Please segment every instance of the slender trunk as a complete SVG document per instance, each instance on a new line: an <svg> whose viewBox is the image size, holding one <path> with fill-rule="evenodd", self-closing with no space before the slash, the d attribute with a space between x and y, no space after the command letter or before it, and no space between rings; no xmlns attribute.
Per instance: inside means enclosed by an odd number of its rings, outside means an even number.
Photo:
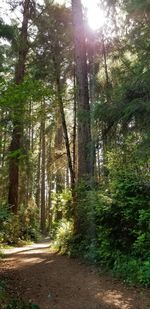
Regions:
<svg viewBox="0 0 150 309"><path fill-rule="evenodd" d="M62 92L59 73L57 66L56 59L54 59L55 71L56 75L56 79L57 95L59 107L61 118L63 130L64 136L65 144L67 155L68 165L70 173L71 181L71 188L74 189L75 183L75 178L72 161L70 148L67 127L65 116L64 108L63 103L62 94L61 94Z"/></svg>
<svg viewBox="0 0 150 309"><path fill-rule="evenodd" d="M40 126L39 139L39 147L38 158L37 173L37 179L36 184L37 182L36 197L36 204L39 209L40 207L40 196L41 198L40 192L41 185L40 187L40 185L41 181L40 183L41 179L41 128Z"/></svg>
<svg viewBox="0 0 150 309"><path fill-rule="evenodd" d="M51 167L52 159L52 134L51 131L48 137L49 144L47 148L47 162L46 166L47 170L47 177L48 189L48 193L47 210L47 231L48 233L51 229L52 223L52 198L51 194L52 190L52 171Z"/></svg>
<svg viewBox="0 0 150 309"><path fill-rule="evenodd" d="M69 173L69 169L67 164L66 169L66 175L65 173L66 177L65 178L66 188L69 188L70 186Z"/></svg>
<svg viewBox="0 0 150 309"><path fill-rule="evenodd" d="M103 173L105 181L107 182L108 181L107 177L108 178L107 158L107 154L109 142L108 134L106 133L107 129L107 125L108 124L104 123L102 125L102 133L103 151ZM107 59L106 49L104 37L104 34L102 34L102 45L103 49L104 67L105 72L106 86L106 93L107 103L111 103L111 84L109 78L108 70Z"/></svg>
<svg viewBox="0 0 150 309"><path fill-rule="evenodd" d="M76 83L75 70L74 72L74 102L73 111L74 115L72 116L74 116L73 123L73 168L75 176L76 174L76 138L77 124L76 119L77 121L76 117L77 119L77 109L76 94Z"/></svg>
<svg viewBox="0 0 150 309"><path fill-rule="evenodd" d="M2 169L4 167L5 161L6 152L7 142L7 132L6 128L4 128L4 132L1 132L2 136L1 134L2 140L1 139L2 145L1 143L2 152L1 163ZM2 115L5 117L7 117L7 113L6 115Z"/></svg>
<svg viewBox="0 0 150 309"><path fill-rule="evenodd" d="M106 82L106 91L107 103L109 103L111 99L110 90L111 90L110 87L111 86L109 78L108 70L107 61L106 48L105 43L104 36L102 33L102 49L103 53L104 65L105 74Z"/></svg>
<svg viewBox="0 0 150 309"><path fill-rule="evenodd" d="M95 86L96 78L96 70L95 66L96 50L96 39L95 34L92 33L91 35L89 32L88 37L89 43L90 43L87 54L88 56L88 70L89 88L89 95L90 105L92 109L93 107L96 96L96 84ZM91 127L92 142L91 149L91 159L93 163L93 167L95 173L96 172L96 141L95 143L96 138L95 133L95 129L93 129L93 131ZM94 125L94 118L92 112L91 115L91 121ZM94 176L96 176L96 175L94 172Z"/></svg>
<svg viewBox="0 0 150 309"><path fill-rule="evenodd" d="M98 182L100 182L101 169L100 160L100 149L98 144L97 151L97 163L98 167L97 165L98 171Z"/></svg>
<svg viewBox="0 0 150 309"><path fill-rule="evenodd" d="M52 224L52 203L51 190L52 190L51 186L52 188L51 183L51 178L49 184L48 200L47 215L48 221L47 228L47 232L50 232Z"/></svg>
<svg viewBox="0 0 150 309"><path fill-rule="evenodd" d="M32 101L30 100L29 104L29 108L28 112L29 120L28 137L28 147L27 151L30 152L30 156L34 155L33 154L33 130L32 113ZM27 179L27 193L28 201L32 198L33 190L33 164L31 163L31 159L28 158L28 162Z"/></svg>
<svg viewBox="0 0 150 309"><path fill-rule="evenodd" d="M29 106L29 120L30 118L29 123L29 135L28 133L29 137L29 149L33 154L33 143L34 145L33 141L34 131L34 127L32 118L33 110L33 104L31 100L30 99Z"/></svg>
<svg viewBox="0 0 150 309"><path fill-rule="evenodd" d="M23 102L17 102L17 103L14 109L14 115L12 139L10 146L9 172L9 184L8 199L8 203L14 213L17 213L18 209L18 202L19 180L19 160L20 154L19 154L21 146L21 139L23 132L23 125L21 120L23 111ZM32 0L25 0L23 6L23 19L21 31L20 36L19 44L18 61L16 65L15 76L15 81L16 85L18 85L22 83L25 75L25 67L28 50L28 30L27 32L29 18L30 14L30 1Z"/></svg>
<svg viewBox="0 0 150 309"><path fill-rule="evenodd" d="M103 171L104 181L107 182L108 178L107 180L108 176L108 170L107 165L108 161L107 157L108 145L108 136L105 132L105 129L106 127L104 122L102 125L102 143L103 147L102 145L103 149Z"/></svg>
<svg viewBox="0 0 150 309"><path fill-rule="evenodd" d="M7 132L5 129L3 139L3 150L2 163L2 167L3 167L5 162L6 148L7 136Z"/></svg>
<svg viewBox="0 0 150 309"><path fill-rule="evenodd" d="M77 230L76 225L77 227L77 217L76 202L75 183L75 172L73 168L73 163L72 161L70 148L69 141L67 126L66 122L64 109L62 95L62 89L60 80L60 76L58 66L55 57L53 58L55 69L56 79L57 95L60 112L63 130L66 150L67 155L68 167L70 174L71 185L72 197L72 206L73 212L74 224L75 230Z"/></svg>
<svg viewBox="0 0 150 309"><path fill-rule="evenodd" d="M90 104L93 105L94 103L95 98L95 94L96 86L95 88L96 74L95 62L96 56L96 39L95 34L91 33L87 33L88 42L87 47L88 66L89 88L89 92Z"/></svg>
<svg viewBox="0 0 150 309"><path fill-rule="evenodd" d="M44 235L46 231L46 208L45 187L45 173L46 151L45 134L45 100L43 106L43 111L41 125L41 139L42 151L41 174L41 230Z"/></svg>
<svg viewBox="0 0 150 309"><path fill-rule="evenodd" d="M3 165L3 158L4 154L3 149L3 127L0 127L0 167L4 166ZM0 111L0 122L3 123L4 116L4 112L2 111Z"/></svg>
<svg viewBox="0 0 150 309"><path fill-rule="evenodd" d="M61 116L59 112L58 115L56 128L55 141L55 154L56 160L55 165L56 171L55 175L56 183L56 192L61 193L64 187L64 177L62 168L60 168L60 164L61 160L57 160L58 157L62 151L63 147L63 130L61 120Z"/></svg>

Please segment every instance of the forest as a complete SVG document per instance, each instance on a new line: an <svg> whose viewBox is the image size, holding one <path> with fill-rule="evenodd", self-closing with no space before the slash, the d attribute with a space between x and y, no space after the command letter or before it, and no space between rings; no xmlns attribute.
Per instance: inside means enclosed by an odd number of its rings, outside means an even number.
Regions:
<svg viewBox="0 0 150 309"><path fill-rule="evenodd" d="M111 0L87 1L75 0L69 1L37 0L4 0L1 5L0 20L0 248L12 246L21 246L49 237L53 247L61 254L74 258L78 257L104 271L108 272L126 284L148 288L150 284L150 4L149 0ZM59 308L81 308L65 306ZM24 308L22 307L6 307L10 308Z"/></svg>

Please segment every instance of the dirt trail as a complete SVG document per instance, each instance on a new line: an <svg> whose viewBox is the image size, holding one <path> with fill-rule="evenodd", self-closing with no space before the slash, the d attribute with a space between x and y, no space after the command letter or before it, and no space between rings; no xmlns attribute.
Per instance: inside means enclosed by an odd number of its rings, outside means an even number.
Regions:
<svg viewBox="0 0 150 309"><path fill-rule="evenodd" d="M41 309L123 309L150 309L150 304L148 296L148 290L144 290L135 288L128 288L118 281L108 276L96 274L95 268L82 264L78 259L71 259L65 256L61 256L50 249L50 244L46 242L20 248L5 250L6 257L1 262L1 273L3 277L8 278L9 285L8 287L11 295L20 297L24 300L33 302L39 305Z"/></svg>

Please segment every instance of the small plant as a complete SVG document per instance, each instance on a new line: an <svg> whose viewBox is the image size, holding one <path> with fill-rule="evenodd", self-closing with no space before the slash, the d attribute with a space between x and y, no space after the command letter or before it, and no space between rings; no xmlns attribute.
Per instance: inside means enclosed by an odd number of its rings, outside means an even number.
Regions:
<svg viewBox="0 0 150 309"><path fill-rule="evenodd" d="M73 233L73 223L71 221L63 220L61 220L57 228L55 236L54 247L63 253L67 251L69 241Z"/></svg>

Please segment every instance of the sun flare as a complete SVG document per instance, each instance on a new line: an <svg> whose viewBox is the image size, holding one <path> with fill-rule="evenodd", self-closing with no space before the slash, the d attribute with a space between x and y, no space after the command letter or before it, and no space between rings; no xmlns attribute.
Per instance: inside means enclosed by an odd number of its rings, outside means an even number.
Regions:
<svg viewBox="0 0 150 309"><path fill-rule="evenodd" d="M104 24L105 22L105 15L103 10L99 7L98 2L97 0L82 0L83 5L86 7L87 11L87 13L88 23L91 29L96 30L100 29Z"/></svg>
<svg viewBox="0 0 150 309"><path fill-rule="evenodd" d="M105 13L101 7L100 9L99 2L101 1L97 0L81 0L82 4L87 11L87 15L88 23L90 28L95 31L103 27L105 23ZM70 0L54 0L58 3L62 5L63 4L67 4L65 5L70 6L71 2ZM44 0L39 0L42 1Z"/></svg>

